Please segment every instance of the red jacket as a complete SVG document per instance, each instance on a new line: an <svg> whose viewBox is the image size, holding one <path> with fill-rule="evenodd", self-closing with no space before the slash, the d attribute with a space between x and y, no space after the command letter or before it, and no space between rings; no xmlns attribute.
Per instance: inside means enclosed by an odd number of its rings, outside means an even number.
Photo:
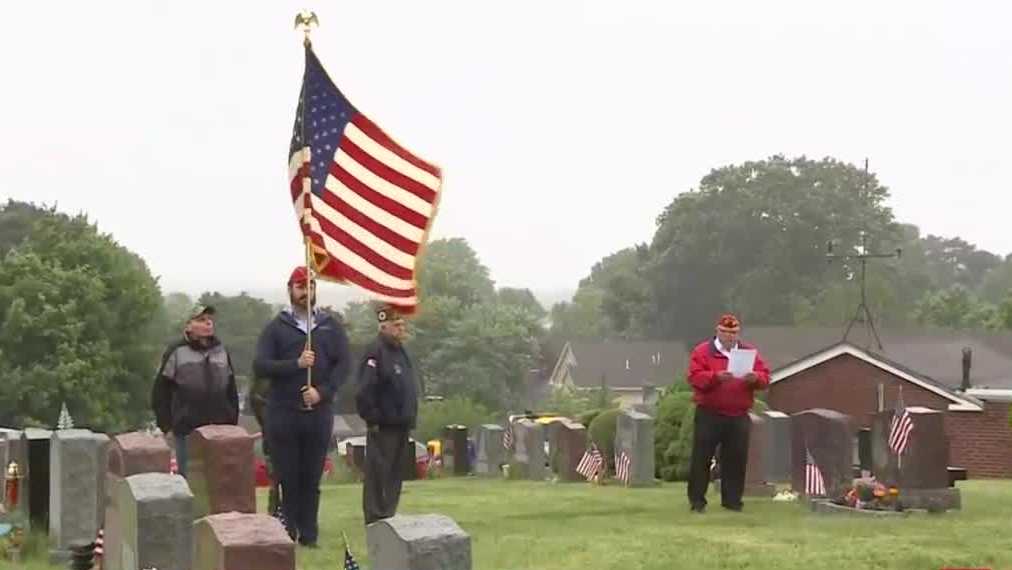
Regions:
<svg viewBox="0 0 1012 570"><path fill-rule="evenodd" d="M717 374L726 370L728 366L728 358L717 349L712 338L695 347L691 354L688 370L688 382L693 388L694 400L698 406L714 413L726 416L743 416L750 410L754 401L754 392L768 387L770 379L770 372L761 355L757 353L753 372L757 378L755 386L749 386L743 378L734 378L723 381L717 380ZM739 342L738 347L744 349L755 349L751 345Z"/></svg>

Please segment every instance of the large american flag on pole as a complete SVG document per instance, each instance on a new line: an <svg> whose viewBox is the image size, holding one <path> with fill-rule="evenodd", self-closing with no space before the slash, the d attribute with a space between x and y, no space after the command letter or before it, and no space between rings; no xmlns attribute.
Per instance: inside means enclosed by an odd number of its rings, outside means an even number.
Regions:
<svg viewBox="0 0 1012 570"><path fill-rule="evenodd" d="M417 307L416 272L418 258L437 210L442 181L441 169L413 154L397 143L349 102L329 77L308 42L305 49L305 69L289 154L289 175L291 196L303 235L311 244L318 278L352 284L366 291L375 299L398 307L402 312L411 313Z"/></svg>

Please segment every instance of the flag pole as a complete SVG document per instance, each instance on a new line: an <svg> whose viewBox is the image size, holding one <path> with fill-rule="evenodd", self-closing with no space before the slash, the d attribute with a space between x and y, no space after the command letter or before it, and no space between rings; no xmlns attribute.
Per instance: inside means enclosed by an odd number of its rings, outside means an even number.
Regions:
<svg viewBox="0 0 1012 570"><path fill-rule="evenodd" d="M315 290L314 283L312 245L311 237L306 232L304 236L305 252L305 264L307 272L307 317L306 350L312 350L312 333L314 325L314 296ZM304 33L303 46L307 49L311 47L310 36L312 28L319 25L318 18L314 12L303 10L295 16L295 29L301 28ZM309 208L310 204L306 203L304 205L302 225L304 233L310 228L311 214ZM312 366L307 367L305 391L312 389ZM307 172L303 179L303 188L305 193L309 182ZM310 411L314 407L303 402L303 411ZM305 125L304 116L301 124L304 131ZM303 81L303 92L305 89L305 81ZM302 110L304 114L304 104ZM303 131L303 140L305 140Z"/></svg>

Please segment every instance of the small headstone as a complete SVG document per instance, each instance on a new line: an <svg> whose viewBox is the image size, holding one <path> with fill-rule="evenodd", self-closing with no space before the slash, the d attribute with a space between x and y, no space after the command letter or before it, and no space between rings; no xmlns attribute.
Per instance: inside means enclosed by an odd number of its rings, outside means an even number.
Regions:
<svg viewBox="0 0 1012 570"><path fill-rule="evenodd" d="M472 566L470 537L451 518L441 515L430 514L414 516L396 516L370 524L366 530L369 555L371 566L377 570L470 570Z"/></svg>
<svg viewBox="0 0 1012 570"><path fill-rule="evenodd" d="M791 415L791 425L793 445L792 450L793 465L792 472L792 484L794 491L804 494L805 484L806 449L810 453L822 474L827 496L831 498L841 497L853 483L853 437L852 420L849 416L836 411L821 408L804 411Z"/></svg>
<svg viewBox="0 0 1012 570"><path fill-rule="evenodd" d="M110 473L122 477L143 473L169 473L171 451L164 438L151 435L145 432L131 432L113 436L110 443L108 467Z"/></svg>
<svg viewBox="0 0 1012 570"><path fill-rule="evenodd" d="M506 462L505 451L502 440L504 432L503 428L496 424L484 424L479 427L475 471L478 476L498 476L500 472L500 466Z"/></svg>
<svg viewBox="0 0 1012 570"><path fill-rule="evenodd" d="M545 439L543 426L539 423L529 419L521 419L514 422L514 447L510 471L522 479L544 481L546 474L546 459L544 445Z"/></svg>
<svg viewBox="0 0 1012 570"><path fill-rule="evenodd" d="M782 412L776 411L767 411L763 413L766 438L766 449L763 462L766 473L764 477L765 481L771 483L778 483L791 481L791 451L792 447L791 424L790 416Z"/></svg>
<svg viewBox="0 0 1012 570"><path fill-rule="evenodd" d="M49 541L52 560L69 561L71 544L94 541L104 515L108 436L85 429L70 429L53 432L51 444L50 476Z"/></svg>
<svg viewBox="0 0 1012 570"><path fill-rule="evenodd" d="M256 513L254 454L254 440L246 430L238 426L228 425L209 425L198 428L187 437L189 458L187 478L194 496L194 515L199 518L209 514L225 513L233 511L241 513Z"/></svg>
<svg viewBox="0 0 1012 570"><path fill-rule="evenodd" d="M463 425L445 425L442 436L441 451L443 459L443 467L446 472L455 475L461 476L470 474L470 460L468 452L468 428Z"/></svg>
<svg viewBox="0 0 1012 570"><path fill-rule="evenodd" d="M769 437L768 426L764 417L750 412L749 417L751 423L748 453L746 467L746 476L744 492L745 496L758 496L773 497L776 488L765 478L767 474L765 464L768 445L767 441Z"/></svg>
<svg viewBox="0 0 1012 570"><path fill-rule="evenodd" d="M264 514L251 514L230 512L211 515L193 522L194 556L192 570L295 570L295 545L277 518Z"/></svg>
<svg viewBox="0 0 1012 570"><path fill-rule="evenodd" d="M193 496L183 476L165 473L144 473L130 476L120 480L115 491L122 539L122 548L108 551L108 563L103 569L118 568L125 570L136 570L142 568L156 568L160 570L190 570L193 550Z"/></svg>
<svg viewBox="0 0 1012 570"><path fill-rule="evenodd" d="M618 458L622 453L626 453L630 459L630 467L629 486L646 486L655 484L654 418L640 412L629 410L623 410L618 416L615 443L615 453Z"/></svg>
<svg viewBox="0 0 1012 570"><path fill-rule="evenodd" d="M576 471L578 465L587 447L587 434L585 426L567 418L551 424L549 433L550 449L553 468L561 481L585 481L586 479Z"/></svg>

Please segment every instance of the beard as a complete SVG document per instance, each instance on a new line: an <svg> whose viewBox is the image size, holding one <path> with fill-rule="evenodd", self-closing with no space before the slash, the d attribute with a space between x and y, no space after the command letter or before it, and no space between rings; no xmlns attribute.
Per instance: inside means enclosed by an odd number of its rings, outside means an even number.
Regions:
<svg viewBox="0 0 1012 570"><path fill-rule="evenodd" d="M311 299L312 304L315 306L316 302L316 294L304 293L306 294L299 295L291 294L290 297L291 304L295 307L309 311L308 310L307 300Z"/></svg>

